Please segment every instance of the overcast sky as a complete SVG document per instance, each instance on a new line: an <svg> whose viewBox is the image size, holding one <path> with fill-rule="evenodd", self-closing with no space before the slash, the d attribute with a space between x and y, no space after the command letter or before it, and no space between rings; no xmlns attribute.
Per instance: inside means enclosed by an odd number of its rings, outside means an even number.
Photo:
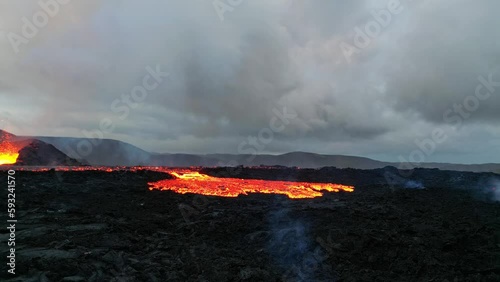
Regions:
<svg viewBox="0 0 500 282"><path fill-rule="evenodd" d="M19 135L67 136L84 137L84 133L99 130L101 121L111 121L114 128L103 136L129 142L144 149L157 152L216 153L240 153L255 145L247 144L249 136L256 136L259 153L281 153L296 151L364 156L395 162L419 149L414 141L439 136L434 152L425 153L425 161L473 163L500 162L500 71L495 69L500 66L500 2L495 0L396 1L392 0L338 1L264 0L95 1L41 0L41 3L58 3L44 8L36 1L0 1L0 127ZM170 74L141 101L125 111L123 102L113 102L142 85L150 67ZM52 11L43 26L45 10ZM289 118L281 119L285 107Z"/></svg>

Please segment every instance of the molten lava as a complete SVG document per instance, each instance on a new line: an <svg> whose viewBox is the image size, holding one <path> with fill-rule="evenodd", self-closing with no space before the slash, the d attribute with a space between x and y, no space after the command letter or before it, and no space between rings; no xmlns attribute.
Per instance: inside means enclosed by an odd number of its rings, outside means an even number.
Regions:
<svg viewBox="0 0 500 282"><path fill-rule="evenodd" d="M246 195L250 193L281 194L287 195L290 198L311 198L320 197L323 195L322 191L335 192L345 191L346 192L353 192L355 187L337 184L279 181L275 181L251 179L223 178L214 177L191 170L186 169L180 170L167 170L167 172L176 178L172 179L163 180L149 184L151 190L157 189L160 190L171 190L182 194L189 193L193 193L213 196L232 197L236 197L239 195Z"/></svg>
<svg viewBox="0 0 500 282"><path fill-rule="evenodd" d="M5 141L0 142L0 165L9 164L15 164L19 155L18 150L19 152L19 148L7 140L3 140Z"/></svg>
<svg viewBox="0 0 500 282"><path fill-rule="evenodd" d="M200 173L195 169L178 169L163 167L99 167L85 166L83 167L74 166L70 167L19 167L18 170L24 170L42 172L52 169L59 171L71 171L75 172L84 171L101 171L105 172L128 171L134 172L146 170L167 173L175 178L148 183L150 190L159 190L163 191L170 190L182 194L190 193L224 197L236 197L239 195L247 195L251 193L280 194L285 195L292 199L321 197L325 191L330 192L353 192L355 187L337 184L282 181L276 181L252 179L222 178L215 177Z"/></svg>

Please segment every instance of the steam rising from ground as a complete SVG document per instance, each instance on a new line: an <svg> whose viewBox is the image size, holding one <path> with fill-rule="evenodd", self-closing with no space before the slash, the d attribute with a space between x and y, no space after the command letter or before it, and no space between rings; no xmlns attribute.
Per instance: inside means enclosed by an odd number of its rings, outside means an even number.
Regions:
<svg viewBox="0 0 500 282"><path fill-rule="evenodd" d="M500 177L496 176L494 177L484 178L478 181L477 185L471 187L474 193L474 196L481 200L486 201L500 202Z"/></svg>
<svg viewBox="0 0 500 282"><path fill-rule="evenodd" d="M405 183L404 187L408 189L423 189L425 188L423 184L421 182L413 180L410 180Z"/></svg>
<svg viewBox="0 0 500 282"><path fill-rule="evenodd" d="M490 190L489 192L491 196L491 199L494 201L500 202L500 179L496 178L491 180L491 187L488 189Z"/></svg>
<svg viewBox="0 0 500 282"><path fill-rule="evenodd" d="M268 220L270 227L270 232L269 241L267 245L267 250L273 259L285 272L284 276L282 277L283 281L335 281L332 266L324 261L329 257L326 253L311 236L310 225L303 220L295 218L287 207L283 207L278 210L273 211L268 214Z"/></svg>
<svg viewBox="0 0 500 282"><path fill-rule="evenodd" d="M269 222L271 229L271 236L268 246L268 250L277 263L286 270L295 267L300 266L306 254L310 248L311 241L309 237L309 232L307 226L302 222L291 217L287 208L272 212L269 216Z"/></svg>

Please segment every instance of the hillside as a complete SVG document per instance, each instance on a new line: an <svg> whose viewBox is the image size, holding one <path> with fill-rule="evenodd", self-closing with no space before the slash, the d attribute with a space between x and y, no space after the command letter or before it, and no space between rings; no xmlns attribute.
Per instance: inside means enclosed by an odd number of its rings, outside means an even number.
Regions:
<svg viewBox="0 0 500 282"><path fill-rule="evenodd" d="M89 156L78 156L77 143L86 141L90 144L92 140L81 138L51 137L32 137L51 144L69 156L78 159L82 157L91 165L119 166L151 165L156 166L231 166L235 165L252 166L264 165L269 166L277 165L281 166L309 168L318 168L330 166L341 168L374 169L390 166L398 167L400 163L379 161L363 157L339 155L326 155L302 152L294 152L278 155L261 154L256 156L248 155L222 154L207 154L203 155L189 154L160 154L148 152L131 144L116 140L103 139L98 146L93 146ZM491 172L500 173L500 164L461 164L439 163L423 163L418 167L427 168L436 168L446 170L480 172Z"/></svg>

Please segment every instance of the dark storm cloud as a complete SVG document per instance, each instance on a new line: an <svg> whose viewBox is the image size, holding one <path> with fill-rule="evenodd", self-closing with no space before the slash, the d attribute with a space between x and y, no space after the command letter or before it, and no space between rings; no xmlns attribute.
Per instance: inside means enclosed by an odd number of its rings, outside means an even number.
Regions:
<svg viewBox="0 0 500 282"><path fill-rule="evenodd" d="M184 83L185 91L182 98L185 108L196 116L204 118L215 128L212 136L219 135L222 130L218 125L231 127L233 133L243 133L248 134L269 122L269 114L276 105L277 101L299 87L300 79L294 71L290 58L282 51L287 48L279 38L280 34L262 30L261 32L245 35L241 44L239 62L230 68L230 75L221 79L217 69L208 69L202 63L203 59L194 54L186 61L184 72ZM217 120L225 120L227 124L218 124Z"/></svg>
<svg viewBox="0 0 500 282"><path fill-rule="evenodd" d="M436 160L452 160L449 148L463 142L464 161L477 160L493 161L490 152L499 149L498 143L488 142L478 151L478 141L500 138L499 122L500 88L464 121L467 126L455 131L443 118L444 113L474 93L480 75L487 77L490 70L500 64L498 2L492 0L474 1L399 1L403 12L392 16L391 23L348 61L340 47L342 43L354 44L355 28L362 28L374 18L372 13L385 9L391 0L341 1L245 1L225 13L222 22L210 1L93 1L68 3L16 55L5 35L11 32L22 34L22 17L30 17L40 8L37 3L3 3L0 15L3 38L0 42L0 99L0 114L9 117L10 129L20 134L63 135L82 137L82 130L97 129L102 118L112 119L117 127L107 138L120 138L152 151L209 153L216 152L238 153L240 143L269 127L276 111L292 110L297 116L260 151L276 153L298 150L371 156L391 160L414 149L415 138L425 138L438 126L450 135L449 142L432 156ZM112 109L112 103L142 83L147 67L157 65L170 74L169 79L150 92L146 100L122 121Z"/></svg>
<svg viewBox="0 0 500 282"><path fill-rule="evenodd" d="M389 96L395 100L397 110L403 111L408 110L417 112L424 118L432 122L443 123L443 113L455 104L462 104L467 96L475 95L476 86L482 83L478 79L479 75L486 78L492 73L495 82L500 82L500 36L498 32L499 20L497 14L500 5L499 1L455 1L451 7L447 1L432 3L432 7L412 12L412 19L411 30L400 37L397 42L387 43L395 46L396 51L383 68L386 73L387 89ZM500 105L500 87L489 100L481 103L480 107L470 122L486 121L491 122L498 122L500 115L498 109Z"/></svg>

